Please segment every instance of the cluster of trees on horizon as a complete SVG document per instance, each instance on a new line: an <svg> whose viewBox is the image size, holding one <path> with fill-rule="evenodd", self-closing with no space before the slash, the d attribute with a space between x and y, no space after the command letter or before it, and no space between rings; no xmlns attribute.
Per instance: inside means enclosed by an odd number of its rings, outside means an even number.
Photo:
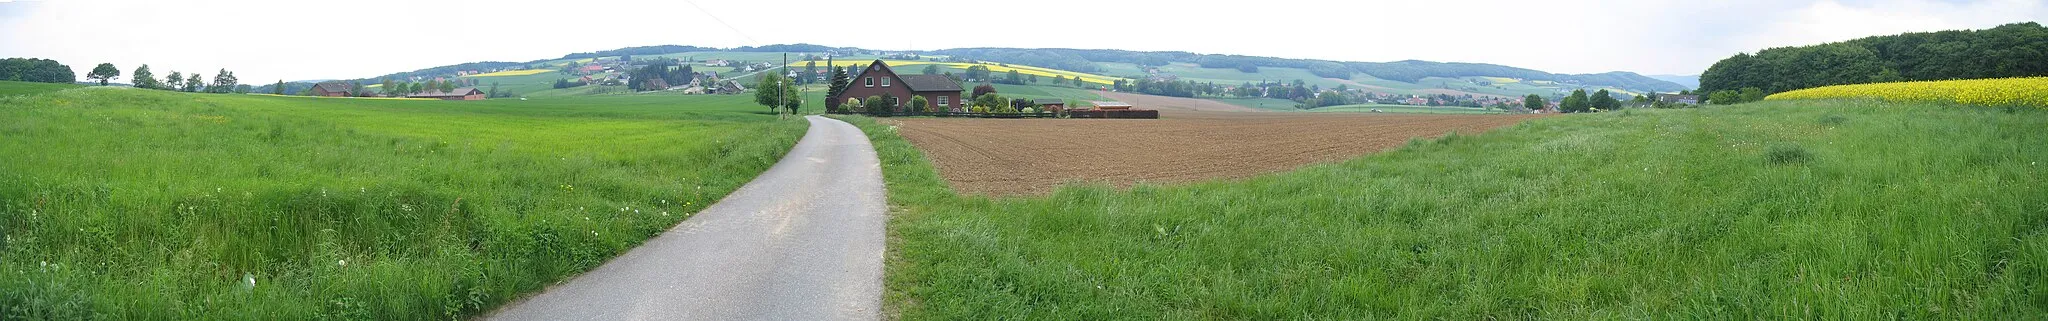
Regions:
<svg viewBox="0 0 2048 321"><path fill-rule="evenodd" d="M53 83L64 83L68 84L77 82L76 74L71 68L54 60L34 58L8 58L0 60L0 80Z"/></svg>
<svg viewBox="0 0 2048 321"><path fill-rule="evenodd" d="M1700 92L1708 93L1714 103L1724 103L1723 98L1744 101L1760 100L1762 96L1786 91L1836 85L1907 81L2000 78L2048 75L2048 29L2034 22L2002 25L1991 29L1931 32L1869 37L1842 42L1808 46L1765 49L1754 54L1742 53L1715 63L1701 75Z"/></svg>
<svg viewBox="0 0 2048 321"><path fill-rule="evenodd" d="M642 91L663 90L673 86L680 86L688 84L694 80L697 75L692 67L675 59L659 59L641 60L647 63L641 67L632 71L628 74L630 81L628 87L633 90Z"/></svg>
<svg viewBox="0 0 2048 321"><path fill-rule="evenodd" d="M141 64L129 75L133 87L145 89L192 92L219 93L249 93L252 88L248 85L240 84L234 73L223 69L219 70L210 83L205 81L200 73L185 74L174 70L164 78L158 79L147 64ZM86 75L87 78L95 81L102 86L108 85L111 81L122 77L121 71L111 63L101 63Z"/></svg>

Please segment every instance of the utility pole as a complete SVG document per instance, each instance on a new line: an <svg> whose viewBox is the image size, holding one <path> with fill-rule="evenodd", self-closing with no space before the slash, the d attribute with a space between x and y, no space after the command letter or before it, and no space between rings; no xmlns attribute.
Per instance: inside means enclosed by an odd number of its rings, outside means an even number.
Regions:
<svg viewBox="0 0 2048 321"><path fill-rule="evenodd" d="M784 109L786 109L786 92L783 91L787 86L781 83L785 80L778 80L775 85L777 90L777 98L778 104L783 105ZM788 68L788 54L784 52L783 58L782 70L778 72L782 74L787 74ZM786 119L786 115L778 118ZM770 77L773 77L772 73Z"/></svg>

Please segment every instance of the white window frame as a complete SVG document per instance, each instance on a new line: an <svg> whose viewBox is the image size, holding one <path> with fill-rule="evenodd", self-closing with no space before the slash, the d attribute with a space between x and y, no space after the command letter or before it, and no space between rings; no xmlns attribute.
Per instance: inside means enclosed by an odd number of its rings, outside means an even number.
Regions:
<svg viewBox="0 0 2048 321"><path fill-rule="evenodd" d="M881 80L881 87L891 87L891 78L889 77L882 77Z"/></svg>
<svg viewBox="0 0 2048 321"><path fill-rule="evenodd" d="M949 107L949 96L945 96L941 95L936 97L937 102L937 106L942 107Z"/></svg>
<svg viewBox="0 0 2048 321"><path fill-rule="evenodd" d="M870 88L875 87L874 81L875 77L866 77L865 83L865 87L866 87Z"/></svg>

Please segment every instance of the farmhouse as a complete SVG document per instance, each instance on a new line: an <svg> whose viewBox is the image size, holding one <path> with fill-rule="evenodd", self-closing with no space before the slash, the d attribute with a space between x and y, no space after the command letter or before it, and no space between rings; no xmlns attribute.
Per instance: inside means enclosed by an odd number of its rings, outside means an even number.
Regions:
<svg viewBox="0 0 2048 321"><path fill-rule="evenodd" d="M1669 103L1694 104L1698 104L1699 99L1698 95L1661 94L1657 94L1658 101Z"/></svg>
<svg viewBox="0 0 2048 321"><path fill-rule="evenodd" d="M1060 111L1066 109L1066 102L1062 99L1036 99L1034 103L1040 110L1053 111Z"/></svg>
<svg viewBox="0 0 2048 321"><path fill-rule="evenodd" d="M904 107L913 97L924 97L931 105L941 109L950 110L966 104L960 99L963 87L942 75L898 75L884 61L877 59L861 71L840 95L831 97L827 101L828 107L835 108L849 99L864 100L870 97L886 97L889 106Z"/></svg>
<svg viewBox="0 0 2048 321"><path fill-rule="evenodd" d="M315 84L311 90L313 96L328 97L350 97L355 93L355 89L352 84L339 81L328 81Z"/></svg>
<svg viewBox="0 0 2048 321"><path fill-rule="evenodd" d="M409 98L430 98L446 100L483 100L486 98L484 93L474 87L461 87L448 92L430 91L420 93L406 96Z"/></svg>

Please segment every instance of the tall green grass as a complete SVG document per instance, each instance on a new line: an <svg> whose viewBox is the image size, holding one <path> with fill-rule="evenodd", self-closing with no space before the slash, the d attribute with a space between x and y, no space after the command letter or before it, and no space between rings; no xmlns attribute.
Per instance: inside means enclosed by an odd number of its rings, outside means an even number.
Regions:
<svg viewBox="0 0 2048 321"><path fill-rule="evenodd" d="M51 92L67 89L83 87L84 86L73 84L45 83L35 82L5 81L0 81L0 97L21 95L36 94Z"/></svg>
<svg viewBox="0 0 2048 321"><path fill-rule="evenodd" d="M762 114L718 97L605 97L464 102L216 95L90 88L30 96L0 97L0 207L0 319L453 319L471 315L595 266L716 201L774 163L803 133L805 123Z"/></svg>
<svg viewBox="0 0 2048 321"><path fill-rule="evenodd" d="M954 196L914 148L884 128L864 121L881 153L895 208L888 276L890 312L906 319L1938 319L1997 320L2048 319L2048 178L2048 113L2036 110L1843 101L1800 101L1685 110L1641 110L1540 119L1475 136L1454 135L1355 160L1238 181L1115 189L1099 186L1067 187L1049 196L1005 199Z"/></svg>

